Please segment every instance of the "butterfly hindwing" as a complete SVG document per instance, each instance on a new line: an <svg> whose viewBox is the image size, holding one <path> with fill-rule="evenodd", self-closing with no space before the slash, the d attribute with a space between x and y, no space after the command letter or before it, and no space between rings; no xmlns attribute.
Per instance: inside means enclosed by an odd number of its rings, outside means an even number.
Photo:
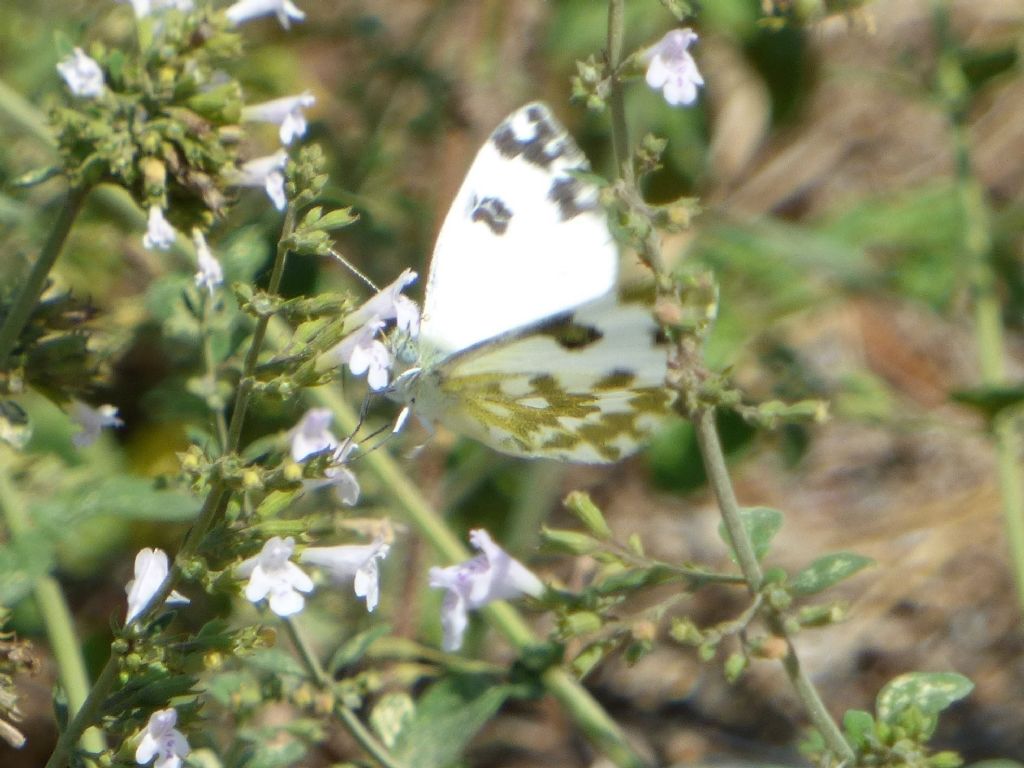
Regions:
<svg viewBox="0 0 1024 768"><path fill-rule="evenodd" d="M516 455L595 463L612 462L627 456L643 445L670 410L671 398L664 386L665 350L657 343L658 329L646 307L621 303L613 293L600 299L466 349L423 371L414 389L415 407L419 415L436 419L503 452Z"/></svg>
<svg viewBox="0 0 1024 768"><path fill-rule="evenodd" d="M618 256L594 187L573 174L589 168L585 156L546 106L535 102L518 109L500 124L477 154L442 226L433 255L427 285L421 329L422 345L438 354L453 352L597 298L615 288Z"/></svg>

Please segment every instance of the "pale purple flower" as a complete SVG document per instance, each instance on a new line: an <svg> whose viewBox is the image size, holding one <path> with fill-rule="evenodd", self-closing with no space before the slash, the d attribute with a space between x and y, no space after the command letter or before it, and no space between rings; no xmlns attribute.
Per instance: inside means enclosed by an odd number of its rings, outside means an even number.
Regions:
<svg viewBox="0 0 1024 768"><path fill-rule="evenodd" d="M358 446L348 438L337 446L332 456L332 463L324 471L324 479L308 479L303 481L304 488L311 491L330 486L335 495L341 503L347 506L353 506L357 503L360 493L360 486L355 474L345 466L349 456Z"/></svg>
<svg viewBox="0 0 1024 768"><path fill-rule="evenodd" d="M484 529L470 531L470 543L482 553L464 563L443 568L437 567L431 568L429 574L429 586L448 590L442 605L441 620L444 637L443 646L446 651L455 651L461 647L463 635L468 623L468 611L478 609L495 600L513 599L526 594L538 597L544 593L544 585L535 575L496 544Z"/></svg>
<svg viewBox="0 0 1024 768"><path fill-rule="evenodd" d="M132 6L137 20L156 12L173 9L183 12L191 11L194 7L193 0L129 0Z"/></svg>
<svg viewBox="0 0 1024 768"><path fill-rule="evenodd" d="M360 376L366 373L369 386L374 391L382 390L387 386L389 379L389 372L392 365L392 355L386 346L376 337L384 325L384 321L373 317L370 321L344 338L333 350L340 362L347 365L353 375Z"/></svg>
<svg viewBox="0 0 1024 768"><path fill-rule="evenodd" d="M227 18L232 24L237 25L258 17L275 14L284 29L289 29L291 20L302 21L305 17L305 13L298 8L291 0L240 0L229 7L226 11Z"/></svg>
<svg viewBox="0 0 1024 768"><path fill-rule="evenodd" d="M247 599L255 603L269 597L269 608L279 616L285 617L297 613L303 609L305 601L301 593L307 593L313 591L313 582L300 568L289 560L294 550L294 540L291 536L285 539L275 536L266 542L259 555L245 561L238 566L237 573L249 580L244 592Z"/></svg>
<svg viewBox="0 0 1024 768"><path fill-rule="evenodd" d="M195 275L196 285L201 288L206 287L209 292L212 297L216 287L224 283L223 271L219 262L213 255L200 229L193 229L192 234L199 268Z"/></svg>
<svg viewBox="0 0 1024 768"><path fill-rule="evenodd" d="M72 401L70 415L79 426L81 430L71 437L73 444L79 448L89 446L97 440L103 428L122 427L124 423L118 416L118 407L108 404L104 404L94 408L80 401Z"/></svg>
<svg viewBox="0 0 1024 768"><path fill-rule="evenodd" d="M299 422L290 432L290 451L292 459L296 462L300 462L312 455L337 447L339 442L335 435L328 428L332 422L333 416L329 408L313 408L307 410Z"/></svg>
<svg viewBox="0 0 1024 768"><path fill-rule="evenodd" d="M104 77L100 65L80 48L76 47L73 52L61 60L56 66L60 75L64 80L72 94L79 97L92 98L100 96L104 89Z"/></svg>
<svg viewBox="0 0 1024 768"><path fill-rule="evenodd" d="M365 323L375 317L382 321L395 320L398 328L413 337L418 336L420 317L418 304L402 294L403 290L417 279L417 273L410 269L405 269L397 279L376 294L351 314L348 319L355 323Z"/></svg>
<svg viewBox="0 0 1024 768"><path fill-rule="evenodd" d="M149 209L147 228L143 238L143 246L149 249L168 250L176 239L176 233L174 229L166 220L162 209L156 205L151 205Z"/></svg>
<svg viewBox="0 0 1024 768"><path fill-rule="evenodd" d="M287 164L288 156L284 150L280 150L274 154L253 159L243 164L230 175L229 182L237 186L263 188L277 209L283 211L287 204L287 199L284 188L285 178L283 170Z"/></svg>
<svg viewBox="0 0 1024 768"><path fill-rule="evenodd" d="M287 146L291 144L294 139L304 136L307 129L307 123L302 110L313 106L316 100L313 94L307 91L298 95L285 97L245 107L242 111L242 120L247 121L274 123L280 126L279 135L282 143Z"/></svg>
<svg viewBox="0 0 1024 768"><path fill-rule="evenodd" d="M145 733L135 753L136 764L144 765L156 758L152 768L181 768L183 758L189 754L190 748L185 736L174 727L177 721L176 709L168 708L153 713L149 719Z"/></svg>
<svg viewBox="0 0 1024 768"><path fill-rule="evenodd" d="M160 549L143 548L136 556L134 567L134 578L126 584L127 604L126 625L139 615L159 589L167 577L169 571L168 558L165 552ZM187 604L191 601L176 591L172 591L166 600L167 604Z"/></svg>
<svg viewBox="0 0 1024 768"><path fill-rule="evenodd" d="M671 30L642 56L648 63L646 78L648 85L655 90L661 90L666 101L672 106L688 106L696 101L699 87L704 85L704 81L689 50L690 46L698 40L698 35L689 28Z"/></svg>
<svg viewBox="0 0 1024 768"><path fill-rule="evenodd" d="M384 561L389 551L389 545L379 538L369 545L343 545L331 547L309 547L300 554L300 561L323 568L334 582L346 583L351 579L356 597L365 598L367 610L373 612L379 601L379 570L378 561Z"/></svg>

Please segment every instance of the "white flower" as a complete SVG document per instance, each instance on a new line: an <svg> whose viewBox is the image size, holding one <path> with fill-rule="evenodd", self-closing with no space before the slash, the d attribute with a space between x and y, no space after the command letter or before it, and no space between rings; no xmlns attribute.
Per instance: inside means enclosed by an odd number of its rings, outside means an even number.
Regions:
<svg viewBox="0 0 1024 768"><path fill-rule="evenodd" d="M134 573L135 578L126 584L127 606L126 625L139 615L159 589L167 577L169 569L167 554L160 549L141 549L135 558ZM189 599L180 594L176 591L172 591L165 603L190 603Z"/></svg>
<svg viewBox="0 0 1024 768"><path fill-rule="evenodd" d="M72 94L79 97L94 98L102 94L104 87L104 77L100 65L80 48L76 47L73 52L60 61L56 66L59 73L64 80Z"/></svg>
<svg viewBox="0 0 1024 768"><path fill-rule="evenodd" d="M664 97L670 106L686 106L695 103L699 87L704 85L704 81L688 48L698 40L698 35L688 28L671 30L656 44L649 49L642 57L649 62L645 80L651 88L662 91Z"/></svg>
<svg viewBox="0 0 1024 768"><path fill-rule="evenodd" d="M383 327L384 321L374 317L368 322L347 336L332 349L341 364L347 364L352 374L358 377L367 372L367 380L371 390L378 391L384 389L388 383L392 359L390 351L376 336Z"/></svg>
<svg viewBox="0 0 1024 768"><path fill-rule="evenodd" d="M201 288L206 287L209 291L210 295L213 296L215 287L223 284L223 272L220 263L213 255L200 229L193 229L192 234L199 268L195 275L196 285Z"/></svg>
<svg viewBox="0 0 1024 768"><path fill-rule="evenodd" d="M236 25L255 18L271 14L275 14L284 29L290 29L290 20L301 21L305 18L305 14L290 0L240 0L229 7L226 11L227 18L232 24Z"/></svg>
<svg viewBox="0 0 1024 768"><path fill-rule="evenodd" d="M149 249L168 250L177 237L174 229L165 219L162 209L156 205L151 205L149 209L147 228L143 238L143 246Z"/></svg>
<svg viewBox="0 0 1024 768"><path fill-rule="evenodd" d="M182 759L189 754L190 748L185 736L175 728L177 717L176 709L168 708L153 713L149 719L145 733L135 753L136 764L145 765L156 757L153 768L181 768Z"/></svg>
<svg viewBox="0 0 1024 768"><path fill-rule="evenodd" d="M330 486L341 503L348 506L353 506L357 503L360 493L360 486L356 477L344 464L347 462L349 454L358 447L351 439L347 439L336 448L332 458L332 464L324 470L324 480L304 480L303 484L306 489L311 491Z"/></svg>
<svg viewBox="0 0 1024 768"><path fill-rule="evenodd" d="M287 204L287 200L284 189L285 177L283 172L288 160L288 155L284 150L280 150L272 155L256 158L245 163L233 173L229 180L233 185L245 187L262 187L278 210L283 210Z"/></svg>
<svg viewBox="0 0 1024 768"><path fill-rule="evenodd" d="M102 429L106 427L112 428L123 426L124 422L117 416L118 410L114 405L106 404L94 408L80 401L72 401L70 416L80 427L80 431L72 436L72 443L79 448L89 446L97 440Z"/></svg>
<svg viewBox="0 0 1024 768"><path fill-rule="evenodd" d="M378 561L384 561L389 551L390 546L381 539L377 539L371 545L345 545L330 547L311 547L303 550L299 561L324 568L333 581L343 583L353 579L355 596L365 598L367 610L373 612L379 601L379 572Z"/></svg>
<svg viewBox="0 0 1024 768"><path fill-rule="evenodd" d="M193 0L128 0L130 1L137 19L141 19L155 12L172 9L184 12L191 11L194 7Z"/></svg>
<svg viewBox="0 0 1024 768"><path fill-rule="evenodd" d="M309 456L338 447L338 440L328 428L334 418L329 408L314 408L308 410L291 432L291 456L294 461L301 462Z"/></svg>
<svg viewBox="0 0 1024 768"><path fill-rule="evenodd" d="M482 553L464 563L443 568L433 567L429 573L429 586L448 590L442 605L441 620L444 635L443 646L446 651L456 651L462 646L462 638L468 622L468 611L478 609L495 600L511 599L527 594L537 597L544 593L544 586L535 575L496 544L484 529L470 531L470 543Z"/></svg>
<svg viewBox="0 0 1024 768"><path fill-rule="evenodd" d="M294 540L291 536L285 539L274 537L266 542L259 555L248 559L238 566L238 575L250 578L245 590L245 597L254 603L269 597L269 606L274 613L283 617L297 613L303 609L305 600L300 592L307 593L313 590L313 582L300 568L289 560L294 548Z"/></svg>
<svg viewBox="0 0 1024 768"><path fill-rule="evenodd" d="M311 107L315 104L315 96L308 91L298 95L285 97L262 103L245 107L242 111L242 120L247 121L267 122L280 125L279 135L282 143L287 146L295 139L305 135L307 123L302 110Z"/></svg>
<svg viewBox="0 0 1024 768"><path fill-rule="evenodd" d="M418 336L420 317L418 306L415 302L402 294L403 289L417 279L417 273L410 269L405 269L396 280L372 297L349 316L354 323L365 323L375 317L382 321L395 319L398 328L413 337Z"/></svg>

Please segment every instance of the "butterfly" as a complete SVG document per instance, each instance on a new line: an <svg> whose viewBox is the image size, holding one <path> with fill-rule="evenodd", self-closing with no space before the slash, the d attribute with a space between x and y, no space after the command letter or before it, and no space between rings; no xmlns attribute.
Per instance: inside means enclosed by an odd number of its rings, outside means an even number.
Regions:
<svg viewBox="0 0 1024 768"><path fill-rule="evenodd" d="M618 252L595 186L583 179L590 166L578 146L544 104L531 102L503 120L477 154L439 232L429 271L419 334L417 364L397 377L387 394L421 416L511 455L594 463L616 462L641 447L671 409L671 395L664 387L666 355L649 308L625 302L618 293Z"/></svg>

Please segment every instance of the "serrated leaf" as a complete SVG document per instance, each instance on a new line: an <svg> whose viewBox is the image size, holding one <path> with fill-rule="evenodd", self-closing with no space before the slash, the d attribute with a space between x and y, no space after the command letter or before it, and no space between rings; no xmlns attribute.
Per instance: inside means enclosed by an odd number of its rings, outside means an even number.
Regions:
<svg viewBox="0 0 1024 768"><path fill-rule="evenodd" d="M771 541L781 528L784 515L778 510L765 507L752 507L740 509L741 520L752 544L756 558L761 561L769 549ZM724 523L720 523L718 528L719 536L729 547L733 562L737 562Z"/></svg>
<svg viewBox="0 0 1024 768"><path fill-rule="evenodd" d="M392 628L387 624L378 624L350 638L334 653L327 667L328 672L333 675L342 669L356 663L363 657L370 646L378 639L388 634Z"/></svg>
<svg viewBox="0 0 1024 768"><path fill-rule="evenodd" d="M820 592L849 577L864 568L874 563L873 559L852 553L842 552L824 556L816 560L796 574L789 584L790 590L796 595L806 596Z"/></svg>
<svg viewBox="0 0 1024 768"><path fill-rule="evenodd" d="M876 714L881 721L892 724L901 713L911 707L915 707L926 715L934 715L940 713L954 703L970 694L974 687L973 683L962 674L946 672L932 673L912 672L900 676L887 683L879 693L876 702Z"/></svg>

